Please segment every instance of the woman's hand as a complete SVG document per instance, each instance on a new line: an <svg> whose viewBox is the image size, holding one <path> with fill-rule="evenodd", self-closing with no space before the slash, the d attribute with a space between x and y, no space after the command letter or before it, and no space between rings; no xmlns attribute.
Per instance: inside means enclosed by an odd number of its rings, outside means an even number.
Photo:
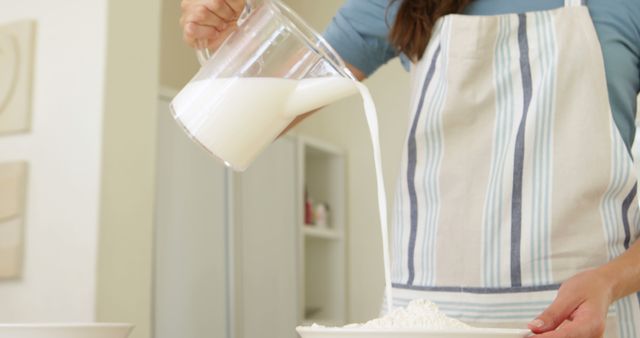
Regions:
<svg viewBox="0 0 640 338"><path fill-rule="evenodd" d="M600 269L593 269L581 273L571 278L562 284L554 301L541 315L529 324L529 328L535 333L534 338L599 338L603 336L608 309L614 300L613 291L614 285L611 278Z"/></svg>
<svg viewBox="0 0 640 338"><path fill-rule="evenodd" d="M180 19L180 23L183 29L183 38L189 45L195 48L202 48L207 47L214 50L217 49L224 39L232 32L236 25L236 21L243 10L245 5L245 0L182 0L181 6L182 10L182 15Z"/></svg>

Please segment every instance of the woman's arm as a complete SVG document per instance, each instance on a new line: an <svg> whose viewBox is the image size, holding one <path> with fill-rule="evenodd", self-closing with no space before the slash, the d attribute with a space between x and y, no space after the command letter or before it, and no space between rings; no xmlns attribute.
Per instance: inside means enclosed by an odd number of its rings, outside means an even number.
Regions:
<svg viewBox="0 0 640 338"><path fill-rule="evenodd" d="M529 328L537 334L533 337L544 338L601 338L604 332L607 313L610 305L617 300L640 291L640 241L636 241L625 253L606 264L600 267L580 273L563 283L554 302L537 318L529 324Z"/></svg>
<svg viewBox="0 0 640 338"><path fill-rule="evenodd" d="M640 241L636 241L625 253L600 268L602 275L611 281L612 299L615 301L634 293L640 291Z"/></svg>

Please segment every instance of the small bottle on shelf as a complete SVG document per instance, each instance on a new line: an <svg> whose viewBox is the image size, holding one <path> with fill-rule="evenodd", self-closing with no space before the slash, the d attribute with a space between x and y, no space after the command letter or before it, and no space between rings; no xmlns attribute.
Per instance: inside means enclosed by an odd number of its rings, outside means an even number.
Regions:
<svg viewBox="0 0 640 338"><path fill-rule="evenodd" d="M315 224L316 226L324 228L328 228L330 223L329 216L329 207L327 203L320 203L316 205L315 212Z"/></svg>
<svg viewBox="0 0 640 338"><path fill-rule="evenodd" d="M314 225L314 214L313 205L312 201L308 195L308 192L305 188L304 214L304 221L305 225L309 225L310 226Z"/></svg>

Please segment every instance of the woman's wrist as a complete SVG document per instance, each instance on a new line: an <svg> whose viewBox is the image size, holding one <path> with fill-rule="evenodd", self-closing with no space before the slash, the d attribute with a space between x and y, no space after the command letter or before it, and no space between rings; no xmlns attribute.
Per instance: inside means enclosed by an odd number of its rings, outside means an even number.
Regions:
<svg viewBox="0 0 640 338"><path fill-rule="evenodd" d="M612 261L606 264L595 269L595 275L599 280L605 292L608 296L610 304L623 297L619 292L623 283L619 271L620 267Z"/></svg>
<svg viewBox="0 0 640 338"><path fill-rule="evenodd" d="M609 289L611 297L611 301L614 302L631 294L640 291L640 243L635 243L631 248L622 255L618 257L606 264L596 269L598 275L602 278Z"/></svg>

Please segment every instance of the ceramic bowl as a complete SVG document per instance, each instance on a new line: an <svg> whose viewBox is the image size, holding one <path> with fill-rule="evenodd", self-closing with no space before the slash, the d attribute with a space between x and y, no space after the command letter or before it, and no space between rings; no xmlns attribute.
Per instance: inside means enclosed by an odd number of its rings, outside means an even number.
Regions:
<svg viewBox="0 0 640 338"><path fill-rule="evenodd" d="M308 327L298 327L297 331L302 338L523 338L531 335L530 330L510 329L495 329L483 328L447 330L402 329L376 329L340 328Z"/></svg>
<svg viewBox="0 0 640 338"><path fill-rule="evenodd" d="M109 323L64 324L63 323L47 324L0 324L0 338L127 338L132 330L134 326L129 324Z"/></svg>

